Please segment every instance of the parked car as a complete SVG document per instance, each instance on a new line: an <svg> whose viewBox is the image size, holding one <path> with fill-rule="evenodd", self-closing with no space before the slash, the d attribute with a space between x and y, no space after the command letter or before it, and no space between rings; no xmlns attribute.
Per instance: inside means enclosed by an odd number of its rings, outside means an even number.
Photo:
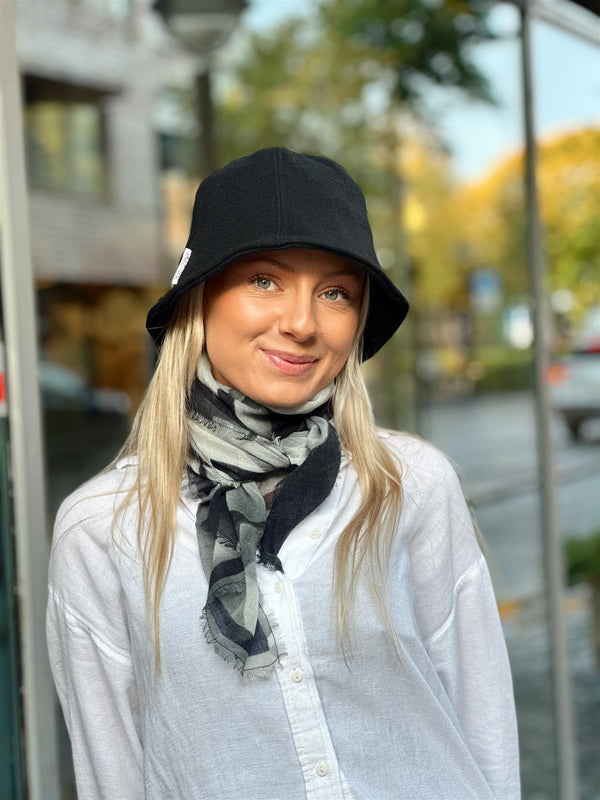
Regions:
<svg viewBox="0 0 600 800"><path fill-rule="evenodd" d="M574 347L571 353L555 361L548 370L547 378L551 388L552 406L561 414L573 438L580 440L584 423L589 419L600 418L600 306L596 306L589 311L582 326L574 338Z"/></svg>

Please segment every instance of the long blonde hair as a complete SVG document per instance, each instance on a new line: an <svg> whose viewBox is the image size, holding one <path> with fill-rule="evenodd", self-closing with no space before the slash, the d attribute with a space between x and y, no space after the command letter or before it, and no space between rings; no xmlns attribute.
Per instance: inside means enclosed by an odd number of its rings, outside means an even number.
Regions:
<svg viewBox="0 0 600 800"><path fill-rule="evenodd" d="M204 342L204 329L202 307L203 285L183 295L176 307L164 339L156 369L134 421L131 432L118 457L138 456L138 474L120 506L121 512L134 503L138 507L138 539L143 559L143 569L147 611L154 631L156 666L160 664L160 602L172 555L176 528L176 515L189 446L186 407ZM334 420L343 450L351 459L357 474L361 491L361 501L358 509L342 533L336 546L334 579L337 602L341 648L358 575L365 570L383 613L387 628L392 633L386 593L384 588L386 567L402 503L402 486L399 466L377 435L371 405L360 369L362 336L367 316L369 290L366 282L357 333L351 353L344 367L337 377L333 401Z"/></svg>

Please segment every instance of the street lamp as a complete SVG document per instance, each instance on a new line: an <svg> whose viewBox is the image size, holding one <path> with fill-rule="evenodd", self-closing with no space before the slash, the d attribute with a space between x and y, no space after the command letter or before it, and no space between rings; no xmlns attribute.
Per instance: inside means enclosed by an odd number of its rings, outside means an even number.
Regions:
<svg viewBox="0 0 600 800"><path fill-rule="evenodd" d="M198 118L200 123L199 154L201 176L204 177L215 169L213 130L213 112L211 94L210 65L209 61L211 53L222 45L229 37L236 26L239 15L247 5L247 0L155 0L153 7L161 16L169 29L180 41L186 50L200 57L200 61L196 79L196 98Z"/></svg>

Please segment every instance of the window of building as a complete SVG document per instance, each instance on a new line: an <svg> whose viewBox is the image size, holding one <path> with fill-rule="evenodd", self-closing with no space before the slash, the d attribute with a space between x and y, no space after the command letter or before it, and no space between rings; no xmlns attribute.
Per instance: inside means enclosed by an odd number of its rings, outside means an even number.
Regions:
<svg viewBox="0 0 600 800"><path fill-rule="evenodd" d="M104 95L97 91L65 85L38 78L28 78L25 85L26 103L25 113L26 143L29 181L32 188L63 192L70 192L96 197L106 194L106 149L102 101Z"/></svg>

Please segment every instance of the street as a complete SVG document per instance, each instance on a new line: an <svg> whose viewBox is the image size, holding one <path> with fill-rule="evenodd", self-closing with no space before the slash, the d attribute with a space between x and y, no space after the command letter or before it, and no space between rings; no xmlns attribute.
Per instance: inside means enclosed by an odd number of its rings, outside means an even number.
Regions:
<svg viewBox="0 0 600 800"><path fill-rule="evenodd" d="M533 401L530 393L508 393L493 395L484 395L422 409L423 435L443 450L455 463L489 551L488 556L499 601L529 599L543 592L543 577L538 487L539 483L537 464ZM571 442L561 419L555 418L553 429L556 464L559 529L565 537L584 537L600 529L600 441Z"/></svg>

